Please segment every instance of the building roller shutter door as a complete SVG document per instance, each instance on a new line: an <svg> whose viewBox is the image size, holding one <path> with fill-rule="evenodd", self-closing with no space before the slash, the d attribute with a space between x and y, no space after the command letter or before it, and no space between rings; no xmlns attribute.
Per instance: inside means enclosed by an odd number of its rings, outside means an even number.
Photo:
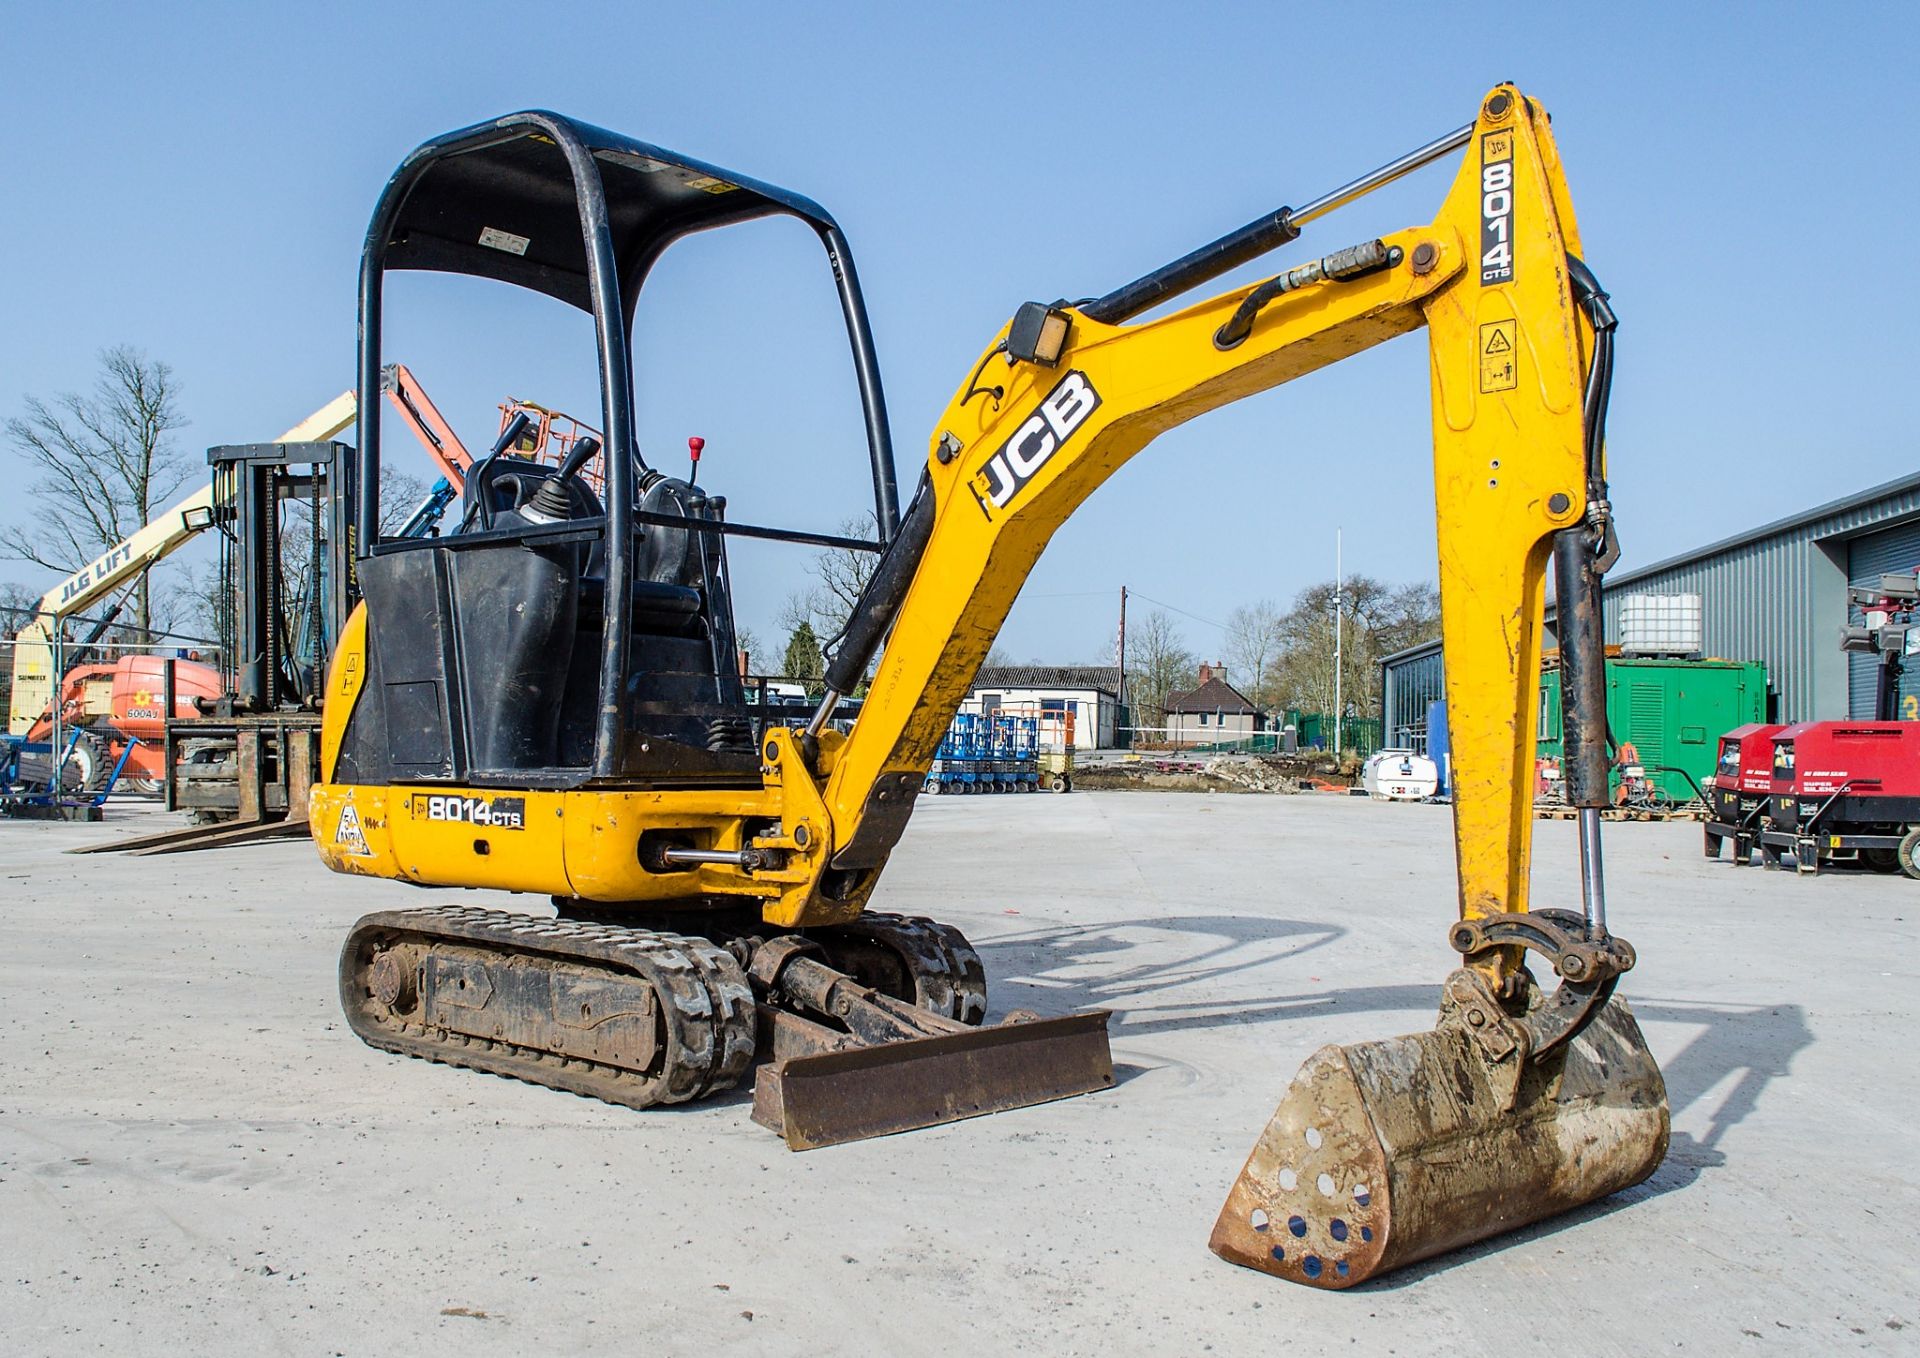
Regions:
<svg viewBox="0 0 1920 1358"><path fill-rule="evenodd" d="M1882 574L1911 573L1920 567L1920 523L1912 523L1855 538L1847 544L1849 584L1864 587L1877 586ZM1879 665L1875 656L1849 652L1849 716L1857 721L1874 717ZM1920 655L1911 659L1901 684L1901 716L1920 714ZM1838 644L1837 636L1828 644Z"/></svg>

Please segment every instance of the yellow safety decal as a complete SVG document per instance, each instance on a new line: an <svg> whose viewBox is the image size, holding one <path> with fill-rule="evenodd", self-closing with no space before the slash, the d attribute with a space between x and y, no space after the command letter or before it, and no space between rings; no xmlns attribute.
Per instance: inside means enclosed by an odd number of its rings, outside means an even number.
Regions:
<svg viewBox="0 0 1920 1358"><path fill-rule="evenodd" d="M1516 322L1510 319L1482 324L1479 328L1479 364L1481 393L1491 393L1515 389L1517 385Z"/></svg>

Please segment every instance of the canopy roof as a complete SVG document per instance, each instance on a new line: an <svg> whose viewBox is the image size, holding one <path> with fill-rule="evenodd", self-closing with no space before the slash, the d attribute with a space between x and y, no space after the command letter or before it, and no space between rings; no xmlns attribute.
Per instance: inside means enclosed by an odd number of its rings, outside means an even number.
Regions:
<svg viewBox="0 0 1920 1358"><path fill-rule="evenodd" d="M805 197L558 114L529 110L456 131L422 145L399 166L383 200L387 221L382 261L386 269L429 270L483 276L530 288L589 311L588 247L582 229L577 177L596 169L602 185L621 297L630 315L644 273L669 242L690 232L776 213L796 215L823 233L834 226L826 211Z"/></svg>

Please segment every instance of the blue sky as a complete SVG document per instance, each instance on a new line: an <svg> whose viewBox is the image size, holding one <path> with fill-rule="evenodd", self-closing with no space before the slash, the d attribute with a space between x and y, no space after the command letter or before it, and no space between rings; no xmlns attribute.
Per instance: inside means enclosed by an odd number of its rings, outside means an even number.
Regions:
<svg viewBox="0 0 1920 1358"><path fill-rule="evenodd" d="M830 207L851 237L874 318L904 483L910 483L933 421L994 330L1021 300L1099 293L1277 205L1303 201L1470 118L1485 87L1510 77L1552 111L1589 252L1622 317L1610 449L1627 568L1914 469L1914 343L1904 253L1920 204L1910 166L1919 11L1907 6L1617 5L1580 7L1459 5L354 5L14 5L9 13L0 232L0 412L91 380L97 350L129 342L172 364L184 386L188 447L268 438L352 383L356 255L376 193L403 153L428 136L516 107L548 106L804 192ZM1002 635L1014 658L1066 662L1109 658L1118 585L1210 620L1331 575L1335 525L1344 527L1347 568L1401 581L1433 575L1425 346L1412 337L1169 433L1128 467L1058 534ZM736 516L829 528L862 506L864 469L850 374L819 249L796 228L768 222L680 247L643 305L640 382L644 444L655 461L677 466L688 434L709 438L702 478L732 495ZM394 292L388 356L409 362L473 444L492 434L495 402L510 393L592 415L597 403L583 322L563 307L465 280L415 278ZM1447 183L1436 168L1323 222L1281 262L1429 218ZM736 553L743 619L767 639L804 555ZM18 460L0 451L0 518L22 513ZM1218 650L1218 630L1181 618L1195 651ZM0 579L50 585L26 566L0 562Z"/></svg>

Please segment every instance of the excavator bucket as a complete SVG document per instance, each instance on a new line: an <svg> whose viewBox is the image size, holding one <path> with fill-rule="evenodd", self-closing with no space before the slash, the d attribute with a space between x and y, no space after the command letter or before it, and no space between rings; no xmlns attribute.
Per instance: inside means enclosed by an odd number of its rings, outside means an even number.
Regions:
<svg viewBox="0 0 1920 1358"><path fill-rule="evenodd" d="M776 1059L762 1066L756 1079L753 1120L780 1133L792 1150L806 1150L941 1124L1110 1088L1114 1081L1105 1010L1053 1019L1008 1022L999 1025Z"/></svg>
<svg viewBox="0 0 1920 1358"><path fill-rule="evenodd" d="M1449 1003L1434 1031L1353 1045L1324 1047L1305 1062L1255 1146L1215 1223L1210 1245L1223 1258L1307 1285L1341 1290L1416 1261L1568 1211L1645 1180L1665 1157L1670 1119L1662 1077L1625 1002L1612 997L1570 1039L1531 1059L1523 1047L1493 1060L1468 1011Z"/></svg>

